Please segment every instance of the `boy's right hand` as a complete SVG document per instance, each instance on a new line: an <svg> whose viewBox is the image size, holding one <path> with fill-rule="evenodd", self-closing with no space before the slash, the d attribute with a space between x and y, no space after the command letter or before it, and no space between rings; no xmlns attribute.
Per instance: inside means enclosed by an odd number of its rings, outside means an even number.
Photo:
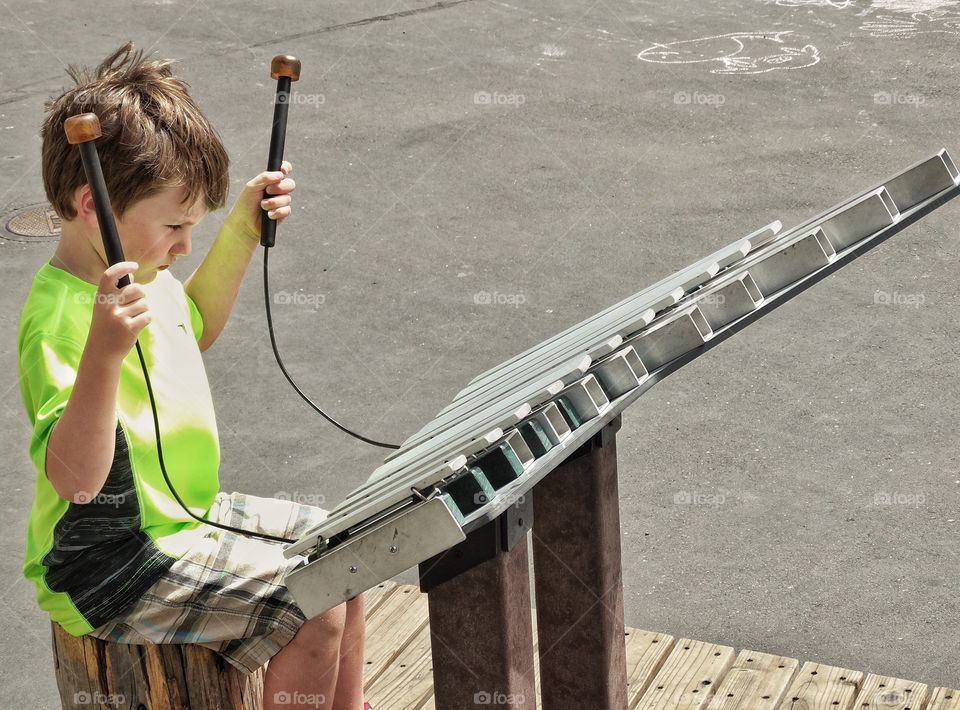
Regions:
<svg viewBox="0 0 960 710"><path fill-rule="evenodd" d="M106 269L101 277L94 305L89 337L101 356L122 360L134 345L141 330L151 322L151 318L142 287L133 282L121 288L117 286L118 281L125 276L133 274L139 267L136 262L125 261L113 265Z"/></svg>

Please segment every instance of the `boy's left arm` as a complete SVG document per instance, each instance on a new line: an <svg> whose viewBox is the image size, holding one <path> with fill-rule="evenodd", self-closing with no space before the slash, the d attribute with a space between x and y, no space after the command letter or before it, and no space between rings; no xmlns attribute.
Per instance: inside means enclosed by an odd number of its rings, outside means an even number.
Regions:
<svg viewBox="0 0 960 710"><path fill-rule="evenodd" d="M287 177L293 167L285 160L280 171L261 173L247 183L220 229L209 252L195 271L184 283L184 289L197 306L203 321L203 330L199 345L201 351L206 350L220 335L234 306L242 279L253 255L259 245L260 233L261 206L268 210L270 218L280 222L291 213L291 193L295 187L294 181Z"/></svg>

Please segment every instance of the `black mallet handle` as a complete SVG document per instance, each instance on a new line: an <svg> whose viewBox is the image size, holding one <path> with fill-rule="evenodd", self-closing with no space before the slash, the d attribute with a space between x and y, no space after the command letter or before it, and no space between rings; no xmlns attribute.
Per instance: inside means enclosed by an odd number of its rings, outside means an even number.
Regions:
<svg viewBox="0 0 960 710"><path fill-rule="evenodd" d="M277 83L274 112L267 166L268 171L279 171L282 163L290 95L291 82L299 79L301 64L295 57L287 55L278 55L273 58L271 65L271 76ZM265 247L274 247L277 222L268 218L266 210L261 209L261 237L260 244Z"/></svg>
<svg viewBox="0 0 960 710"><path fill-rule="evenodd" d="M124 261L124 257L95 141L102 135L99 119L93 112L70 117L63 123L68 143L78 145L86 177L91 189L101 235L107 260L109 265ZM125 276L118 281L118 288L130 284L129 276Z"/></svg>

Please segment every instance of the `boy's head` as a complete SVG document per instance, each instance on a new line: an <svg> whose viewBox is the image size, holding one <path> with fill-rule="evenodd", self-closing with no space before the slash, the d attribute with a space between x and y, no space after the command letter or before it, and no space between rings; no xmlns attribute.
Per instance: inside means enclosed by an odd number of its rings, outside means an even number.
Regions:
<svg viewBox="0 0 960 710"><path fill-rule="evenodd" d="M144 59L142 51L135 51L129 42L105 59L95 70L73 67L67 70L75 85L46 103L47 112L42 128L42 173L47 199L66 224L77 218L84 187L87 183L78 149L67 142L62 123L71 116L92 111L99 117L103 136L96 142L114 212L120 220L121 237L126 241L122 224L125 213L140 202L175 193L184 213L211 210L223 206L228 192L228 156L217 134L188 93L187 85L172 75L169 60ZM135 253L126 257L139 259Z"/></svg>

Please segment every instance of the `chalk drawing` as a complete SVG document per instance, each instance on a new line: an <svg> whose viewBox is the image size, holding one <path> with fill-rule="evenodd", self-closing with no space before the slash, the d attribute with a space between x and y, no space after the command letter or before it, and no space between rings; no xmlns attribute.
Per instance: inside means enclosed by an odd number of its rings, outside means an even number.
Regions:
<svg viewBox="0 0 960 710"><path fill-rule="evenodd" d="M785 46L784 39L793 31L769 32L740 32L655 45L640 52L637 56L642 61L666 64L714 63L720 65L710 71L715 74L758 74L780 69L799 69L813 66L820 61L819 49L812 45L797 47Z"/></svg>
<svg viewBox="0 0 960 710"><path fill-rule="evenodd" d="M908 16L900 15L879 15L874 19L864 22L859 28L874 37L883 38L908 38L923 34L941 33L946 34L960 35L960 14L950 14L940 11L916 12Z"/></svg>
<svg viewBox="0 0 960 710"><path fill-rule="evenodd" d="M832 7L838 9L845 9L851 6L853 0L776 0L777 5L785 7L802 7L806 6L821 7Z"/></svg>

